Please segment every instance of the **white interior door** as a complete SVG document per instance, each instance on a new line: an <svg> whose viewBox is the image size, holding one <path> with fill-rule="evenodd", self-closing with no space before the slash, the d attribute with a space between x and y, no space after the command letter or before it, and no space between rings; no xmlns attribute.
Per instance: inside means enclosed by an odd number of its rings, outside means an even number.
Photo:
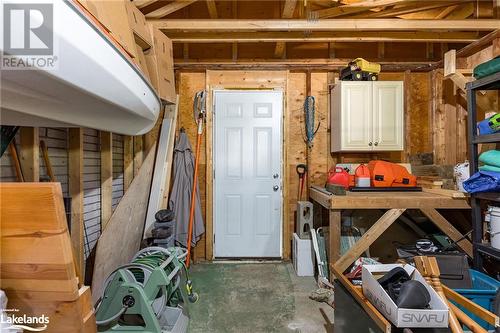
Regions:
<svg viewBox="0 0 500 333"><path fill-rule="evenodd" d="M214 221L215 225L214 248L214 256L231 258L248 257L281 257L282 186L281 181L281 125L283 102L282 92L276 91L214 91L215 106L214 123L214 192Z"/></svg>
<svg viewBox="0 0 500 333"><path fill-rule="evenodd" d="M372 125L371 98L372 90L371 82L351 82L343 81L341 84L341 99L342 103L341 107L342 129L342 150L359 151L372 150L372 138L371 123Z"/></svg>
<svg viewBox="0 0 500 333"><path fill-rule="evenodd" d="M403 82L399 81L378 81L373 83L373 144L374 150L380 150L384 151L391 150L403 150L403 112Z"/></svg>

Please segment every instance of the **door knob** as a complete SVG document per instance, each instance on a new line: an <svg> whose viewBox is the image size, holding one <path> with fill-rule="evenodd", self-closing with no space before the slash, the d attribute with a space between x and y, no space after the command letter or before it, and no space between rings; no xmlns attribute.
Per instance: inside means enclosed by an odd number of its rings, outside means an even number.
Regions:
<svg viewBox="0 0 500 333"><path fill-rule="evenodd" d="M278 175L280 174L276 173L274 175L273 173L273 178L276 179L280 176Z"/></svg>
<svg viewBox="0 0 500 333"><path fill-rule="evenodd" d="M278 185L274 185L273 187L273 191L277 192L279 190L279 186Z"/></svg>
<svg viewBox="0 0 500 333"><path fill-rule="evenodd" d="M374 144L371 142L370 141L368 145L371 146Z"/></svg>
<svg viewBox="0 0 500 333"><path fill-rule="evenodd" d="M379 146L377 145L380 143L376 142L374 144L375 146Z"/></svg>

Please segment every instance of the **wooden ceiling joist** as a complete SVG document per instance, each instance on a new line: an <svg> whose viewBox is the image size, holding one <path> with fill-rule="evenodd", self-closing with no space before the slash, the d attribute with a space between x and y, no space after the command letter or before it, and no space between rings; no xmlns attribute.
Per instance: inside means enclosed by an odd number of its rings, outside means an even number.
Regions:
<svg viewBox="0 0 500 333"><path fill-rule="evenodd" d="M183 31L187 32L202 31L229 31L233 32L254 31L368 31L492 31L500 28L500 21L495 19L438 20L433 19L425 20L378 19L325 19L321 20L285 19L262 20L250 19L220 19L216 20L206 19L202 20L190 19L172 19L164 20L148 20L155 26L164 31Z"/></svg>
<svg viewBox="0 0 500 333"><path fill-rule="evenodd" d="M297 2L297 0L286 0L284 6L282 14L282 18L284 19L288 19L292 18L294 13ZM275 52L275 57L280 58L284 57L286 47L285 42L281 41L280 41L276 43Z"/></svg>
<svg viewBox="0 0 500 333"><path fill-rule="evenodd" d="M176 0L163 6L145 15L148 18L161 18L177 11L190 5L195 2L197 1L195 0Z"/></svg>
<svg viewBox="0 0 500 333"><path fill-rule="evenodd" d="M197 32L172 32L166 31L168 36L173 42L180 43L226 43L237 42L242 43L265 42L435 42L468 43L473 42L481 38L483 34L479 34L475 32L385 32L381 31L357 32L313 32L306 34L302 32L208 32L201 33Z"/></svg>
<svg viewBox="0 0 500 333"><path fill-rule="evenodd" d="M285 60L277 59L271 59L263 61L255 59L251 60L247 60L227 61L219 59L210 59L197 61L183 60L175 60L175 69L181 70L185 69L191 71L211 69L227 70L238 69L248 69L269 70L286 68L292 70L302 70L307 69L311 70L326 71L337 70L344 67L351 60L347 59L289 59ZM427 71L432 67L433 63L411 62L384 62L380 62L383 71L403 71L407 70L416 71Z"/></svg>

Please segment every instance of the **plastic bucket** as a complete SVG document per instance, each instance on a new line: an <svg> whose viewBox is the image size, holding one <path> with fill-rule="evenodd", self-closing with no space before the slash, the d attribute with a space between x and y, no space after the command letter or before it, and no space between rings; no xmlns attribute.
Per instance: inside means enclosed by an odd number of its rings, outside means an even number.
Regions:
<svg viewBox="0 0 500 333"><path fill-rule="evenodd" d="M497 249L500 249L500 207L490 206L489 206L488 210L490 217L490 230L491 246Z"/></svg>

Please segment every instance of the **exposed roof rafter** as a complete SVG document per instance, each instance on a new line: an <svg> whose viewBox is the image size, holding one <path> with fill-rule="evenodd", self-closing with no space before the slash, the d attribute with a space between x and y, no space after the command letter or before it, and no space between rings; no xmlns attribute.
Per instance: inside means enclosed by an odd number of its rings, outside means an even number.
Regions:
<svg viewBox="0 0 500 333"><path fill-rule="evenodd" d="M209 15L211 19L216 19L218 18L218 14L215 2L215 0L206 0L207 7L209 14Z"/></svg>
<svg viewBox="0 0 500 333"><path fill-rule="evenodd" d="M192 4L193 3L197 1L195 0L176 0L151 12L144 15L148 18L161 18L177 11Z"/></svg>

